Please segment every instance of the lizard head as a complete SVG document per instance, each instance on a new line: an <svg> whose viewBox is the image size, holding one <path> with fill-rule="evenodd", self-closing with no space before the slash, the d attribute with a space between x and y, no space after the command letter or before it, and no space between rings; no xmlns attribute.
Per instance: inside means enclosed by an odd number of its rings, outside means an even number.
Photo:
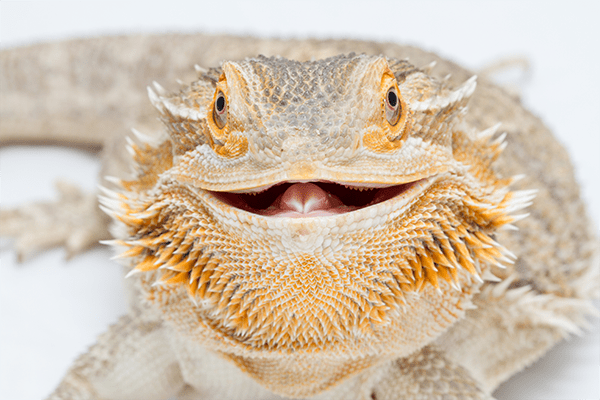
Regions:
<svg viewBox="0 0 600 400"><path fill-rule="evenodd" d="M236 346L250 352L318 352L332 354L374 355L385 348L387 354L405 355L427 344L462 316L490 267L509 261L510 253L494 240L494 231L516 219L510 214L530 200L528 195L509 191L510 180L495 175L491 165L503 149L503 137L495 138L495 127L479 133L464 122L467 103L477 86L473 77L454 90L404 61L352 54L307 63L266 57L224 63L220 69L200 70L198 80L175 94L150 91L150 98L166 127L165 134L153 142L129 143L136 173L132 179L120 181L120 192L104 202L121 227L117 244L127 248L123 255L130 260L148 299L162 307L166 319L176 320L200 340L210 340L224 352Z"/></svg>

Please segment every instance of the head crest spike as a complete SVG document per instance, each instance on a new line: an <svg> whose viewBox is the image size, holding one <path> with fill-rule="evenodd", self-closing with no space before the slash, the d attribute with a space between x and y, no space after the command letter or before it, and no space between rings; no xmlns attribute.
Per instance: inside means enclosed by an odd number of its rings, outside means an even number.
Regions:
<svg viewBox="0 0 600 400"><path fill-rule="evenodd" d="M423 72L429 75L431 74L431 72L437 64L437 61L433 61L428 64L420 68Z"/></svg>
<svg viewBox="0 0 600 400"><path fill-rule="evenodd" d="M444 96L433 96L424 101L416 102L411 105L411 109L416 112L439 112L444 110L448 110L452 108L460 108L465 106L476 88L477 82L477 77L475 74L455 90Z"/></svg>
<svg viewBox="0 0 600 400"><path fill-rule="evenodd" d="M158 83L159 82L153 81L152 84L160 96L167 96L168 94L167 90Z"/></svg>
<svg viewBox="0 0 600 400"><path fill-rule="evenodd" d="M196 72L198 77L203 77L201 76L209 72L208 71L208 70L202 67L195 63L194 68Z"/></svg>
<svg viewBox="0 0 600 400"><path fill-rule="evenodd" d="M148 97L151 103L161 114L164 113L165 108L160 98L159 97L149 85L147 88Z"/></svg>

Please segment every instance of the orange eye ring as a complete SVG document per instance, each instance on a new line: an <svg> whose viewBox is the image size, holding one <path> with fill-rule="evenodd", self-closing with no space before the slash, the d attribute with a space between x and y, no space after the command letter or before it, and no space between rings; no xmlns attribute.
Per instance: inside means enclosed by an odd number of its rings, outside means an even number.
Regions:
<svg viewBox="0 0 600 400"><path fill-rule="evenodd" d="M397 87L393 86L388 89L385 98L385 112L386 118L389 124L393 126L397 125L401 118L403 110L402 109L402 104L396 88Z"/></svg>
<svg viewBox="0 0 600 400"><path fill-rule="evenodd" d="M215 99L213 107L213 119L217 127L221 129L226 125L227 121L228 107L227 100L224 93L220 90L218 90Z"/></svg>

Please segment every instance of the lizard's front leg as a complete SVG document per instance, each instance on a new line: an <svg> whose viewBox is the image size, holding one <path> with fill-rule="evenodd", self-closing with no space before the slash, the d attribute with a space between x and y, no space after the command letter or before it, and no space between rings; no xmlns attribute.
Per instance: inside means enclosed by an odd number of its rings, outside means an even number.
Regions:
<svg viewBox="0 0 600 400"><path fill-rule="evenodd" d="M147 322L127 316L122 318L106 332L100 336L97 343L90 348L88 352L78 358L59 386L49 398L49 400L142 399L148 400L157 399L166 399L174 396L185 386L175 356L171 350L161 324L156 322Z"/></svg>
<svg viewBox="0 0 600 400"><path fill-rule="evenodd" d="M382 380L378 382L372 396L377 400L435 400L439 399L448 400L492 400L491 396L483 390L479 384L471 377L467 370L451 362L444 357L443 353L431 347L425 347L419 352L408 357L396 360L390 366L388 372Z"/></svg>
<svg viewBox="0 0 600 400"><path fill-rule="evenodd" d="M97 244L99 240L108 239L108 217L102 213L98 207L97 195L93 193L85 193L76 186L63 182L57 182L57 187L59 194L59 200L52 202L42 202L27 204L15 209L0 209L0 236L15 237L16 241L15 247L20 261L37 251L59 246L65 246L69 257L81 252L87 248Z"/></svg>

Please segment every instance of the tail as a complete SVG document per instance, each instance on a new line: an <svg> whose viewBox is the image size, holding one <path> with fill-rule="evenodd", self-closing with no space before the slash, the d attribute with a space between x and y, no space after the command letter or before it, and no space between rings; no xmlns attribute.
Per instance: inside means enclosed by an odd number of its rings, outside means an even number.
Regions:
<svg viewBox="0 0 600 400"><path fill-rule="evenodd" d="M156 114L147 98L146 86L153 81L158 81L171 91L177 89L177 79L187 82L197 79L193 64L209 66L217 65L224 48L232 50L242 57L253 50L252 39L194 34L190 35L141 35L92 38L37 44L25 47L4 49L0 52L0 146L15 144L54 144L64 146L100 150L115 133L128 134L131 126L145 132L160 129ZM266 45L268 41L259 41L258 45Z"/></svg>
<svg viewBox="0 0 600 400"><path fill-rule="evenodd" d="M127 133L132 126L143 129L159 126L146 96L145 86L153 80L170 77L172 71L167 71L170 58L169 54L156 54L150 45L150 37L111 37L38 44L20 48L2 49L0 55L0 146L15 144L52 144L96 150L100 150L115 132ZM155 57L159 58L159 67L149 67Z"/></svg>

